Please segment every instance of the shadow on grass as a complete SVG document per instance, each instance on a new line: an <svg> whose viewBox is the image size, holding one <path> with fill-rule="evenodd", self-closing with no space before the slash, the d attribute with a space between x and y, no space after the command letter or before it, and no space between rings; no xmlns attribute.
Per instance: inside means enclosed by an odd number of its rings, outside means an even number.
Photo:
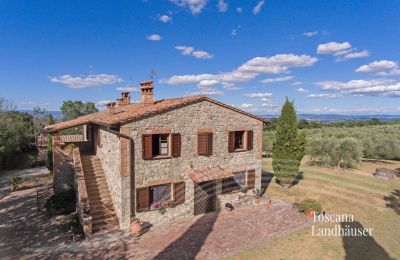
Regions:
<svg viewBox="0 0 400 260"><path fill-rule="evenodd" d="M400 189L395 189L397 190L392 191L390 195L384 197L384 199L386 202L386 207L392 208L399 216L400 214Z"/></svg>
<svg viewBox="0 0 400 260"><path fill-rule="evenodd" d="M395 164L392 162L381 160L377 161L376 159L362 159L362 162L371 163L387 164Z"/></svg>
<svg viewBox="0 0 400 260"><path fill-rule="evenodd" d="M368 235L369 236L362 236L342 236L343 244L346 254L345 260L364 259L379 259L381 260L392 259L382 246L379 245L372 236ZM363 230L364 228L362 224L357 221L352 222L341 222L341 229L347 229L349 228L353 230L352 232L355 232L355 230Z"/></svg>
<svg viewBox="0 0 400 260"><path fill-rule="evenodd" d="M299 173L295 176L291 177L277 177L276 179L276 183L281 186L285 188L290 188L298 184L303 178L304 180L303 173L304 172L297 172Z"/></svg>
<svg viewBox="0 0 400 260"><path fill-rule="evenodd" d="M266 171L262 170L261 177L261 188L265 194L265 192L266 192L274 177L274 174L271 172Z"/></svg>

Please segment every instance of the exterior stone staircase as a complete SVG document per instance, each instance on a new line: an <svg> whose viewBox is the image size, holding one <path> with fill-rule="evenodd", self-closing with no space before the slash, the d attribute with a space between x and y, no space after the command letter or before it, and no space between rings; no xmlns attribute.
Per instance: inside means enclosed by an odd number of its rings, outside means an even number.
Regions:
<svg viewBox="0 0 400 260"><path fill-rule="evenodd" d="M85 181L89 200L90 208L90 215L92 218L92 232L95 233L101 231L108 231L117 229L119 224L117 216L116 216L111 196L109 191L104 173L101 164L100 159L95 155L81 155L82 163Z"/></svg>

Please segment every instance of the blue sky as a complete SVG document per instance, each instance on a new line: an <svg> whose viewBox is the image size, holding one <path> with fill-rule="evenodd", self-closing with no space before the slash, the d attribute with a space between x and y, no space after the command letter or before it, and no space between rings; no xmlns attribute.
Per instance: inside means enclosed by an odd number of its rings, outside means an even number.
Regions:
<svg viewBox="0 0 400 260"><path fill-rule="evenodd" d="M0 8L0 96L12 100L21 109L29 109L38 105L49 110L58 110L63 100L74 100L93 101L99 104L119 97L119 90L130 87L135 91L140 81L149 79L151 70L155 71L156 99L198 94L204 94L221 101L257 114L270 114L278 112L286 96L294 100L297 110L302 113L375 114L385 113L400 114L400 1L337 1L223 0L75 1L33 1L1 0ZM135 101L140 97L138 92L132 92Z"/></svg>

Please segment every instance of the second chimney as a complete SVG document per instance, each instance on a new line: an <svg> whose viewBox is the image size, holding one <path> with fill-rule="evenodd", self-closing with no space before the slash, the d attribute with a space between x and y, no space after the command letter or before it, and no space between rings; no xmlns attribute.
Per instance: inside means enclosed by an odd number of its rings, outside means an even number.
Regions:
<svg viewBox="0 0 400 260"><path fill-rule="evenodd" d="M154 101L154 92L153 81L151 80L149 81L145 81L140 83L141 97L141 103L153 103Z"/></svg>
<svg viewBox="0 0 400 260"><path fill-rule="evenodd" d="M116 102L109 102L106 104L107 110L108 112L112 114L114 114L116 105Z"/></svg>

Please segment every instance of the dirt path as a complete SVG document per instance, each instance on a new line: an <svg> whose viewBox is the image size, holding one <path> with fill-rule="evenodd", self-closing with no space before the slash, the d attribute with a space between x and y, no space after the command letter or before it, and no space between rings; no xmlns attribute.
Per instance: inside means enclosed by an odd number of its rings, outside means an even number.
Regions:
<svg viewBox="0 0 400 260"><path fill-rule="evenodd" d="M40 166L42 167L29 168L25 169L13 170L4 171L0 172L0 198L5 194L9 192L10 190L9 179L15 176L19 176L25 179L33 178L46 175L49 173L48 169L44 166Z"/></svg>
<svg viewBox="0 0 400 260"><path fill-rule="evenodd" d="M65 230L69 228L67 216L60 216L49 218L46 214L38 212L36 206L36 188L26 190L13 192L0 199L0 259L16 259L18 257L38 248L42 248L64 244L70 240L69 233Z"/></svg>

